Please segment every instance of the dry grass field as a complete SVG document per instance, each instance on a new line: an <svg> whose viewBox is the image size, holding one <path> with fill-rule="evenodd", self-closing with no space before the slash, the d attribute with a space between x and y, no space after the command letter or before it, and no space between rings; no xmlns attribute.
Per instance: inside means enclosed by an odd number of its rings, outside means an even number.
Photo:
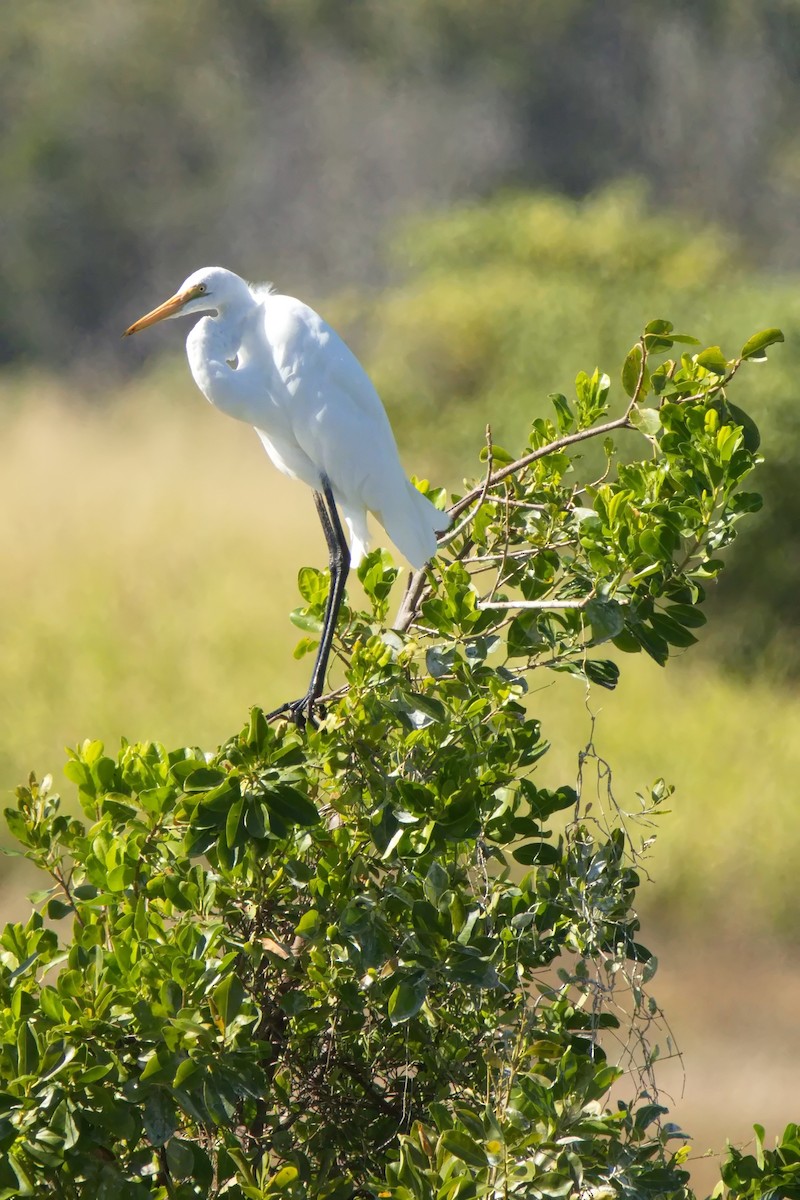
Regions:
<svg viewBox="0 0 800 1200"><path fill-rule="evenodd" d="M324 563L324 548L309 494L271 469L252 430L220 417L197 395L182 365L121 389L113 404L89 403L46 379L6 380L0 387L0 562L0 783L5 793L32 769L59 779L64 746L98 736L113 750L121 737L214 746L242 723L252 702L270 706L298 690L309 666L291 657L299 632L289 623L299 566ZM796 942L799 835L795 782L800 774L800 699L761 680L732 683L698 653L663 670L646 661L629 659L618 692L586 694L573 679L537 679L531 702L554 746L540 768L546 782L575 781L577 749L594 733L595 746L613 766L615 797L623 810L636 810L635 793L663 775L678 788L670 812L659 819L642 890L643 941L657 951L663 965L653 984L684 1053L685 1088L674 1062L662 1070L674 1118L693 1132L696 1153L748 1138L753 1120L766 1124L770 1135L798 1115L796 1014L800 1007L800 971L786 949ZM0 917L21 916L31 880L8 858L0 861ZM716 1178L713 1162L693 1164L699 1193ZM412 462L418 475L433 469L432 461Z"/></svg>

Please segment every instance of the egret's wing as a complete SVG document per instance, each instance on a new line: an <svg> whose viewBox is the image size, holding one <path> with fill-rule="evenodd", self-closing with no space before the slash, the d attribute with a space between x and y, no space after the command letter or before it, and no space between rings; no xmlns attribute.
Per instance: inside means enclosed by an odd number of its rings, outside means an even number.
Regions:
<svg viewBox="0 0 800 1200"><path fill-rule="evenodd" d="M264 304L266 333L274 364L286 394L287 416L297 443L344 497L369 476L389 470L402 473L394 437L382 403L363 367L338 334L311 308L289 297L267 297Z"/></svg>
<svg viewBox="0 0 800 1200"><path fill-rule="evenodd" d="M358 359L332 327L310 307L291 297L273 295L264 297L264 321L266 336L271 348L274 363L285 385L295 394L301 382L306 393L322 392L326 389L337 389L368 416L389 427L383 405L372 383Z"/></svg>
<svg viewBox="0 0 800 1200"><path fill-rule="evenodd" d="M394 436L380 398L359 361L333 329L310 308L283 296L265 300L267 322L274 363L286 393L286 411L295 444L320 473L326 476L351 526L365 531L366 511L372 511L380 519L390 536L416 566L422 565L435 551L434 529L443 528L446 521L411 485L401 465Z"/></svg>

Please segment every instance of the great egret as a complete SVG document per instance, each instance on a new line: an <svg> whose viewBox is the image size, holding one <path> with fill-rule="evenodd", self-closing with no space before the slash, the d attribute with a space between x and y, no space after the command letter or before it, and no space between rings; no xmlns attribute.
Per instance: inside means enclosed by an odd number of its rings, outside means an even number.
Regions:
<svg viewBox="0 0 800 1200"><path fill-rule="evenodd" d="M330 585L319 647L307 695L283 706L302 725L322 693L331 645L350 565L358 565L368 547L367 512L372 512L413 567L420 568L436 553L436 534L448 528L450 519L413 486L403 471L391 427L380 399L361 364L339 336L315 311L297 299L276 293L269 285L250 285L234 273L219 267L206 267L191 274L172 297L131 325L125 332L125 337L167 318L205 313L190 331L186 343L191 372L200 390L217 409L254 426L268 455L278 470L311 486L329 551ZM339 509L350 533L350 550L343 533Z"/></svg>

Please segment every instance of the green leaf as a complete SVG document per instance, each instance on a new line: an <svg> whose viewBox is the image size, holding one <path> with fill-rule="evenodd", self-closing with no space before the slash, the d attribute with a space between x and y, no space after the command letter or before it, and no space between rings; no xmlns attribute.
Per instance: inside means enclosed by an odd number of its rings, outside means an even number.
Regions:
<svg viewBox="0 0 800 1200"><path fill-rule="evenodd" d="M768 346L785 341L781 330L777 328L768 328L750 337L742 348L739 356L743 359L749 359L755 361L765 361L767 357L765 351Z"/></svg>
<svg viewBox="0 0 800 1200"><path fill-rule="evenodd" d="M743 410L729 401L726 406L731 419L742 428L745 446L748 451L753 454L757 452L761 443L761 437L758 427L751 417Z"/></svg>
<svg viewBox="0 0 800 1200"><path fill-rule="evenodd" d="M395 988L390 997L388 1007L389 1018L393 1025L401 1024L410 1020L418 1014L425 1001L427 993L427 976L423 973L416 973L404 980Z"/></svg>
<svg viewBox="0 0 800 1200"><path fill-rule="evenodd" d="M730 511L738 514L745 513L754 513L760 511L763 506L763 498L759 493L739 492L734 495L729 503L728 507Z"/></svg>
<svg viewBox="0 0 800 1200"><path fill-rule="evenodd" d="M107 890L114 893L122 892L132 884L136 874L136 870L134 865L129 862L123 862L112 868L108 873L105 880Z"/></svg>
<svg viewBox="0 0 800 1200"><path fill-rule="evenodd" d="M166 1153L167 1164L171 1175L178 1179L187 1179L194 1175L195 1163L195 1147L189 1142L172 1136L167 1144Z"/></svg>
<svg viewBox="0 0 800 1200"><path fill-rule="evenodd" d="M542 634L541 622L545 622L546 618L541 614L533 612L521 612L518 616L514 617L508 629L507 646L509 657L528 657L536 651L543 648L546 643Z"/></svg>
<svg viewBox="0 0 800 1200"><path fill-rule="evenodd" d="M107 1077L110 1073L112 1069L112 1063L99 1064L81 1072L80 1079L82 1086L91 1083L96 1082Z"/></svg>
<svg viewBox="0 0 800 1200"><path fill-rule="evenodd" d="M267 1190L272 1191L285 1189L290 1184L295 1182L299 1177L299 1172L297 1167L289 1165L283 1167L267 1180Z"/></svg>
<svg viewBox="0 0 800 1200"><path fill-rule="evenodd" d="M7 808L4 813L5 819L12 836L23 845L28 846L32 845L29 830L29 824L24 815L13 809Z"/></svg>
<svg viewBox="0 0 800 1200"><path fill-rule="evenodd" d="M700 352L696 357L697 363L717 375L723 376L727 373L729 365L719 346L712 346Z"/></svg>
<svg viewBox="0 0 800 1200"><path fill-rule="evenodd" d="M311 606L323 606L328 594L329 581L327 575L318 569L306 566L301 568L298 573L298 589L303 599Z"/></svg>
<svg viewBox="0 0 800 1200"><path fill-rule="evenodd" d="M199 1070L198 1064L192 1058L188 1058L181 1062L174 1076L173 1083L173 1088L182 1088L185 1082L193 1076L197 1074Z"/></svg>
<svg viewBox="0 0 800 1200"><path fill-rule="evenodd" d="M580 426L585 427L592 424L608 409L608 395L610 388L610 378L596 369L590 378L584 371L579 372L575 381L577 404Z"/></svg>
<svg viewBox="0 0 800 1200"><path fill-rule="evenodd" d="M146 940L149 933L149 925L147 907L147 903L144 896L140 894L137 900L134 911L134 929L139 939Z"/></svg>
<svg viewBox="0 0 800 1200"><path fill-rule="evenodd" d="M321 633L323 625L321 618L303 608L296 608L290 614L290 619L295 626L307 632L316 633Z"/></svg>
<svg viewBox="0 0 800 1200"><path fill-rule="evenodd" d="M674 604L665 609L666 613L685 627L701 627L706 623L707 619L706 615L696 606L687 604Z"/></svg>
<svg viewBox="0 0 800 1200"><path fill-rule="evenodd" d="M140 1077L140 1081L153 1080L159 1076L171 1074L172 1057L163 1045L159 1045L147 1057Z"/></svg>
<svg viewBox="0 0 800 1200"><path fill-rule="evenodd" d="M316 825L320 822L320 812L308 797L292 785L279 783L263 794L263 798L268 808L287 824L308 827Z"/></svg>
<svg viewBox="0 0 800 1200"><path fill-rule="evenodd" d="M523 790L530 805L532 817L541 822L554 813L576 805L578 801L577 793L573 787L564 786L554 791L544 788L536 789L532 782L525 780L523 784Z"/></svg>
<svg viewBox="0 0 800 1200"><path fill-rule="evenodd" d="M651 408L640 408L637 404L630 414L629 419L631 424L641 432L647 436L653 438L661 431L661 422L659 410Z"/></svg>
<svg viewBox="0 0 800 1200"><path fill-rule="evenodd" d="M512 854L515 860L522 865L530 866L534 865L538 866L553 865L557 864L561 858L561 850L549 843L538 841L533 841L525 844L513 850Z"/></svg>
<svg viewBox="0 0 800 1200"><path fill-rule="evenodd" d="M56 990L50 986L43 986L39 995L39 1001L42 1011L46 1017L55 1022L59 1023L65 1019L65 1008Z"/></svg>
<svg viewBox="0 0 800 1200"><path fill-rule="evenodd" d="M508 465L515 461L514 456L501 446L493 444L491 448L492 462L492 467L497 468ZM489 448L485 446L480 450L479 460L483 463L488 462Z"/></svg>
<svg viewBox="0 0 800 1200"><path fill-rule="evenodd" d="M652 627L656 634L665 640L668 644L680 647L687 647L696 643L698 639L674 617L665 613L655 613L651 619Z"/></svg>
<svg viewBox="0 0 800 1200"><path fill-rule="evenodd" d="M448 1129L440 1135L439 1146L467 1164L474 1168L485 1168L490 1165L488 1156L482 1146L466 1133L453 1129Z"/></svg>
<svg viewBox="0 0 800 1200"><path fill-rule="evenodd" d="M19 1197L39 1197L41 1192L20 1160L19 1153L10 1152L6 1160L5 1156L0 1156L0 1182L4 1186L0 1194L4 1200Z"/></svg>
<svg viewBox="0 0 800 1200"><path fill-rule="evenodd" d="M306 637L299 640L294 649L293 656L296 660L300 660L308 654L315 652L318 647L319 641L310 637Z"/></svg>
<svg viewBox="0 0 800 1200"><path fill-rule="evenodd" d="M255 797L249 796L247 800L244 812L244 828L249 836L256 839L262 839L267 837L268 821L268 813L265 805Z"/></svg>
<svg viewBox="0 0 800 1200"><path fill-rule="evenodd" d="M674 539L668 529L664 526L651 528L645 528L639 536L639 544L643 552L655 560L669 560L672 556Z"/></svg>
<svg viewBox="0 0 800 1200"><path fill-rule="evenodd" d="M598 660L590 659L585 661L584 666L586 677L592 682L609 690L613 690L619 682L620 670L617 664L610 660Z"/></svg>
<svg viewBox="0 0 800 1200"><path fill-rule="evenodd" d="M426 896L436 906L440 898L450 886L450 875L435 858L431 863L425 878L424 888Z"/></svg>
<svg viewBox="0 0 800 1200"><path fill-rule="evenodd" d="M672 331L674 327L670 321L663 319L652 319L645 327L644 334L657 335L669 335Z"/></svg>
<svg viewBox="0 0 800 1200"><path fill-rule="evenodd" d="M664 666L669 659L669 648L666 641L642 623L638 623L629 629L639 644L659 665ZM620 639L615 639L615 644L619 642Z"/></svg>
<svg viewBox="0 0 800 1200"><path fill-rule="evenodd" d="M151 1145L155 1147L162 1147L172 1136L179 1124L174 1103L166 1091L160 1088L153 1088L148 1094L143 1107L143 1121L145 1133Z"/></svg>
<svg viewBox="0 0 800 1200"><path fill-rule="evenodd" d="M491 959L481 953L480 948L474 945L467 945L462 942L454 942L449 944L446 966L450 979L466 985L484 989L491 989L500 986L496 969ZM461 938L465 937L463 929Z"/></svg>
<svg viewBox="0 0 800 1200"><path fill-rule="evenodd" d="M426 650L426 666L429 673L433 678L437 679L452 673L457 659L457 654L454 647L444 646L432 646Z"/></svg>
<svg viewBox="0 0 800 1200"><path fill-rule="evenodd" d="M193 770L183 779L183 790L188 793L209 791L224 782L226 778L225 773L219 769L204 766Z"/></svg>
<svg viewBox="0 0 800 1200"><path fill-rule="evenodd" d="M560 434L564 434L569 432L574 427L576 418L565 396L560 393L551 393L548 397L555 409L558 429Z"/></svg>
<svg viewBox="0 0 800 1200"><path fill-rule="evenodd" d="M595 598L589 601L585 610L591 626L593 642L598 643L614 638L624 629L624 616L622 607L615 599L603 600Z"/></svg>
<svg viewBox="0 0 800 1200"><path fill-rule="evenodd" d="M245 803L244 797L239 796L230 807L226 820L225 827L225 840L229 849L236 845L240 830L242 828Z"/></svg>
<svg viewBox="0 0 800 1200"><path fill-rule="evenodd" d="M631 398L635 395L642 369L643 357L643 351L640 343L636 343L628 353L622 368L622 384L627 395Z"/></svg>
<svg viewBox="0 0 800 1200"><path fill-rule="evenodd" d="M243 986L237 975L231 973L219 984L212 994L212 998L218 1014L224 1026L228 1026L240 1012L246 994Z"/></svg>
<svg viewBox="0 0 800 1200"><path fill-rule="evenodd" d="M313 937L319 927L321 920L320 913L314 909L308 909L294 927L294 934L307 940Z"/></svg>
<svg viewBox="0 0 800 1200"><path fill-rule="evenodd" d="M71 913L75 911L73 905L62 900L56 897L52 897L46 905L46 913L49 918L55 920L59 920Z"/></svg>

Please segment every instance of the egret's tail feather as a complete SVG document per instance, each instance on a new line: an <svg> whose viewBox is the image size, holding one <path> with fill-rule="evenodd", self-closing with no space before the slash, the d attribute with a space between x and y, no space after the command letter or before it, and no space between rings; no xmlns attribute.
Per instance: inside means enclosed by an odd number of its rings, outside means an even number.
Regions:
<svg viewBox="0 0 800 1200"><path fill-rule="evenodd" d="M403 478L402 486L397 488L389 503L384 503L382 509L374 513L393 543L415 569L420 569L435 555L437 546L436 534L447 529L451 523L451 518L435 506L407 480ZM340 509L348 530L352 567L356 568L369 550L369 537L365 509L347 506L340 501Z"/></svg>
<svg viewBox="0 0 800 1200"><path fill-rule="evenodd" d="M350 547L351 565L353 569L357 568L369 550L369 535L367 525L366 512L343 511L344 519L348 529Z"/></svg>
<svg viewBox="0 0 800 1200"><path fill-rule="evenodd" d="M451 520L448 515L435 507L428 498L418 491L410 482L406 481L407 489L400 502L380 514L380 518L390 538L415 569L420 569L435 555L437 546L436 533L443 531L449 527Z"/></svg>

